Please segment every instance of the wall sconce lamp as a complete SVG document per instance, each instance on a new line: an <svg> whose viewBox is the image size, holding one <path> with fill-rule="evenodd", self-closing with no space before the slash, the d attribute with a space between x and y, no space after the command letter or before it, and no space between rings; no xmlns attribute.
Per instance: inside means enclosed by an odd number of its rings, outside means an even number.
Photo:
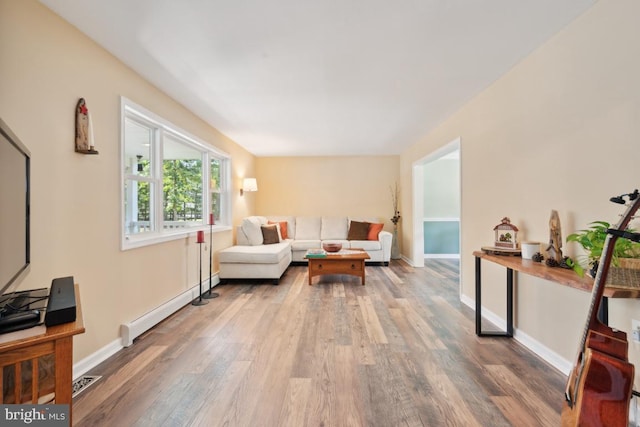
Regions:
<svg viewBox="0 0 640 427"><path fill-rule="evenodd" d="M257 181L256 178L244 178L242 187L240 190L240 195L243 196L245 191L246 192L254 192L258 191Z"/></svg>

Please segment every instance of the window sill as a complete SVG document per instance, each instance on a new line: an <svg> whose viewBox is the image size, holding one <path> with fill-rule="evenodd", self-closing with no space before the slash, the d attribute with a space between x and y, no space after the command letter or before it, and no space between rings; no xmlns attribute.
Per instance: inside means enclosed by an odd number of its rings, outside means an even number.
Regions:
<svg viewBox="0 0 640 427"><path fill-rule="evenodd" d="M231 231L233 227L229 226L219 225L214 225L212 229L208 226L193 227L186 230L182 230L170 232L158 233L147 233L139 235L125 236L123 241L121 243L121 250L124 251L167 242L191 237L195 238L198 231L205 231L205 235L210 232L217 233Z"/></svg>

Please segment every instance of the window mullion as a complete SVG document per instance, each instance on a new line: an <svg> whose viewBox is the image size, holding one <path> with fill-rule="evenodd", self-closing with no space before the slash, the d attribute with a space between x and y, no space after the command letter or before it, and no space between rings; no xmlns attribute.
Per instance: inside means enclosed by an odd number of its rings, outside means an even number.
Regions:
<svg viewBox="0 0 640 427"><path fill-rule="evenodd" d="M208 152L202 152L202 203L203 219L205 224L209 224L209 216L211 212L211 187L210 185L211 181L210 171L211 167L210 163L211 161L210 156Z"/></svg>
<svg viewBox="0 0 640 427"><path fill-rule="evenodd" d="M154 146L154 152L153 154L155 162L154 170L155 186L154 196L155 194L154 206L156 230L163 233L164 227L163 200L163 150L164 132L159 128L155 129Z"/></svg>

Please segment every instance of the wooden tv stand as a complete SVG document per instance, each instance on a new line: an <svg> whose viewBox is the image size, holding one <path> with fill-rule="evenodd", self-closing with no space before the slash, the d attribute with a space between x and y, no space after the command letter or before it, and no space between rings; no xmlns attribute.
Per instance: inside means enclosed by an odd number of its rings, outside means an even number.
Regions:
<svg viewBox="0 0 640 427"><path fill-rule="evenodd" d="M73 343L73 336L85 332L80 301L79 288L76 283L75 287L76 309L76 321L49 327L42 334L0 343L0 403L29 403L36 404L39 398L53 391L55 395L55 404L69 404L69 413L71 417L72 391ZM38 377L38 357L53 355L54 360L55 384L51 390L40 385ZM14 381L13 397L18 401L4 402L4 388L2 370L6 367L13 367L15 374L14 378L21 379ZM31 361L31 383L30 391L23 388L24 376L22 372L23 361Z"/></svg>

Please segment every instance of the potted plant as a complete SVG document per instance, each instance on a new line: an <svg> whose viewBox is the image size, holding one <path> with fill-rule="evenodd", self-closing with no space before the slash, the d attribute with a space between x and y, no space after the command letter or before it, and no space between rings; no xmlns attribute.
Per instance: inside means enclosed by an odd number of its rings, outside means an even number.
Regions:
<svg viewBox="0 0 640 427"><path fill-rule="evenodd" d="M610 227L610 223L603 221L595 221L590 223L588 228L569 235L566 240L580 244L587 254L578 259L587 265L591 268L590 273L594 278L597 270L598 264L603 251L604 245L607 235L607 231ZM631 241L627 239L619 238L615 244L612 259L612 265L616 267L640 268L640 244ZM638 267L633 267L630 265L638 263ZM633 261L627 261L631 259L638 259Z"/></svg>

